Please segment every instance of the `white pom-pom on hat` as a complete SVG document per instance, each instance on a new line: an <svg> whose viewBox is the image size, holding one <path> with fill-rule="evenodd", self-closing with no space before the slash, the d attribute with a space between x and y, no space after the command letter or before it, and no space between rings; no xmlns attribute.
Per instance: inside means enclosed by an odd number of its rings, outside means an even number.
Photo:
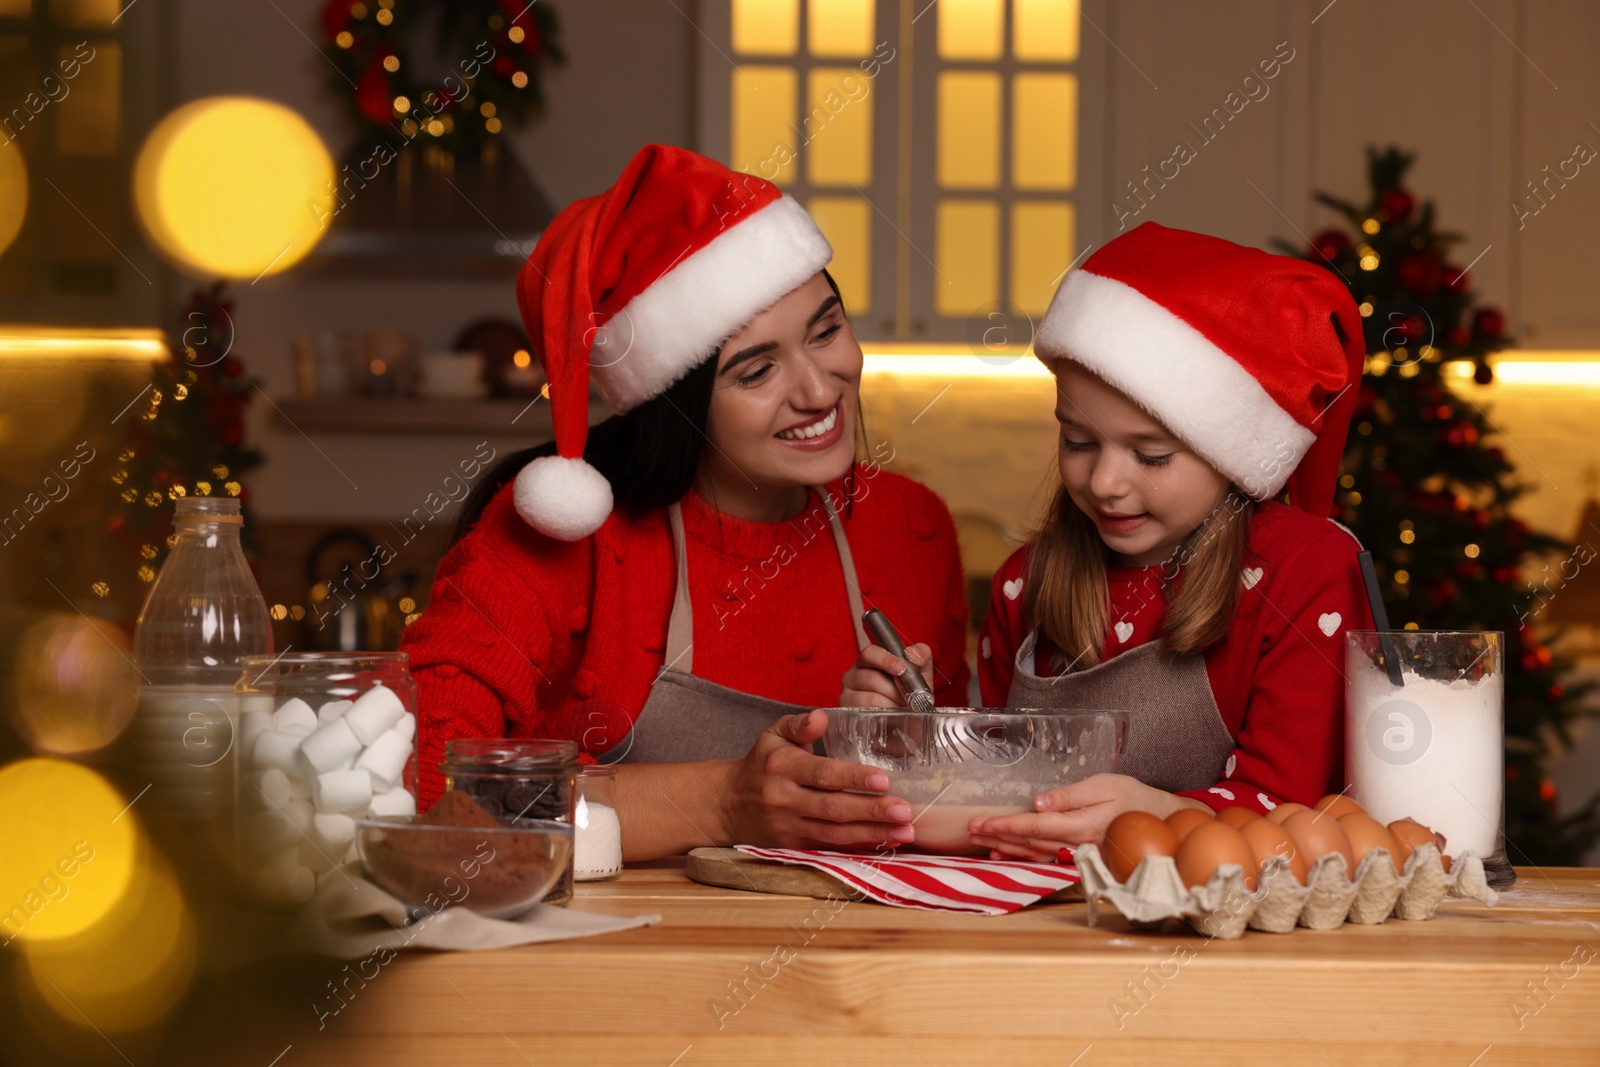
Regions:
<svg viewBox="0 0 1600 1067"><path fill-rule="evenodd" d="M565 541L581 540L597 531L612 510L613 498L610 484L600 472L584 460L553 456L545 456L533 460L521 469L514 482L513 497L516 510L534 528L551 537Z"/></svg>

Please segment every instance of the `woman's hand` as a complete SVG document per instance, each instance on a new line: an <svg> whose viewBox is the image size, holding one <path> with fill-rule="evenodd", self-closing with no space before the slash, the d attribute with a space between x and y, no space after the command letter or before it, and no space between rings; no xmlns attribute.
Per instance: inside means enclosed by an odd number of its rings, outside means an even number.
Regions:
<svg viewBox="0 0 1600 1067"><path fill-rule="evenodd" d="M860 849L906 845L915 839L910 804L887 794L891 780L881 769L813 755L809 746L822 737L827 725L827 714L820 710L784 717L761 735L743 760L737 761L722 800L723 841L793 848Z"/></svg>
<svg viewBox="0 0 1600 1067"><path fill-rule="evenodd" d="M894 679L906 672L906 662L874 644L870 644L861 651L855 664L843 677L843 688L839 702L841 707L878 707L889 708L904 707L905 700ZM925 679L932 664L931 647L924 642L906 647L907 657L922 672Z"/></svg>
<svg viewBox="0 0 1600 1067"><path fill-rule="evenodd" d="M1035 813L972 820L969 830L974 844L991 849L991 858L1019 858L1047 862L1057 860L1060 849L1087 843L1103 844L1105 829L1117 816L1127 811L1145 811L1162 818L1186 807L1209 811L1207 805L1148 786L1129 776L1118 774L1096 774L1075 784L1041 793L1034 798Z"/></svg>

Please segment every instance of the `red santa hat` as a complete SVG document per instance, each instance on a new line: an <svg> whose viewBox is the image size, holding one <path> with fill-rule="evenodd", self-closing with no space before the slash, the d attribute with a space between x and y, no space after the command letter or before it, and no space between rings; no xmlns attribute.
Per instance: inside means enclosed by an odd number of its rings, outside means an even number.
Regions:
<svg viewBox="0 0 1600 1067"><path fill-rule="evenodd" d="M1290 502L1322 519L1328 516L1365 359L1361 317L1349 290L1335 274L1312 263L1146 222L1107 244L1062 282L1039 327L1033 349L1046 363L1066 358L1080 364L1135 401L1253 499L1271 498L1288 485Z"/></svg>
<svg viewBox="0 0 1600 1067"><path fill-rule="evenodd" d="M609 191L571 204L546 229L518 278L518 304L547 376L557 455L534 459L518 473L513 490L516 509L535 529L560 540L577 541L599 529L613 508L608 481L584 460L590 381L611 408L622 414L667 390L755 317L824 268L833 250L804 208L767 180L731 169L688 150L662 144L641 148Z"/></svg>

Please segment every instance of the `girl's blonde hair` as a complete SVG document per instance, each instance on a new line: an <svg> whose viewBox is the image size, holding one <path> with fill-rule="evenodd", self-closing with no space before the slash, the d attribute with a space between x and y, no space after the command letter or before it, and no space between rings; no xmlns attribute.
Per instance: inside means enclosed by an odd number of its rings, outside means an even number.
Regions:
<svg viewBox="0 0 1600 1067"><path fill-rule="evenodd" d="M1091 518L1081 511L1062 487L1055 492L1033 542L1026 574L1024 604L1027 615L1058 651L1058 663L1037 665L1038 673L1078 672L1101 661L1109 620L1107 575L1108 551ZM1247 560L1249 528L1256 504L1231 486L1208 518L1174 552L1164 565L1161 581L1170 602L1160 626L1164 653L1176 654L1202 651L1225 637L1236 613L1241 587L1241 573ZM1183 580L1174 597L1171 591L1179 575Z"/></svg>

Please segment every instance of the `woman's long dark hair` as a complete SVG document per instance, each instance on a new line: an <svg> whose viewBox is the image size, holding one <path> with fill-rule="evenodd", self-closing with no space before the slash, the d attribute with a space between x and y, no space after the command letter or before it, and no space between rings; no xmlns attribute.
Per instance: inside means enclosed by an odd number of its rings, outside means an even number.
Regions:
<svg viewBox="0 0 1600 1067"><path fill-rule="evenodd" d="M611 483L615 507L635 513L668 506L684 497L692 489L707 439L705 434L718 365L719 345L705 359L660 395L621 415L612 417L589 429L584 458ZM491 468L463 504L448 546L453 547L472 529L492 499L533 459L557 454L553 440L511 454ZM843 306L842 295L833 277L824 269L824 277Z"/></svg>

